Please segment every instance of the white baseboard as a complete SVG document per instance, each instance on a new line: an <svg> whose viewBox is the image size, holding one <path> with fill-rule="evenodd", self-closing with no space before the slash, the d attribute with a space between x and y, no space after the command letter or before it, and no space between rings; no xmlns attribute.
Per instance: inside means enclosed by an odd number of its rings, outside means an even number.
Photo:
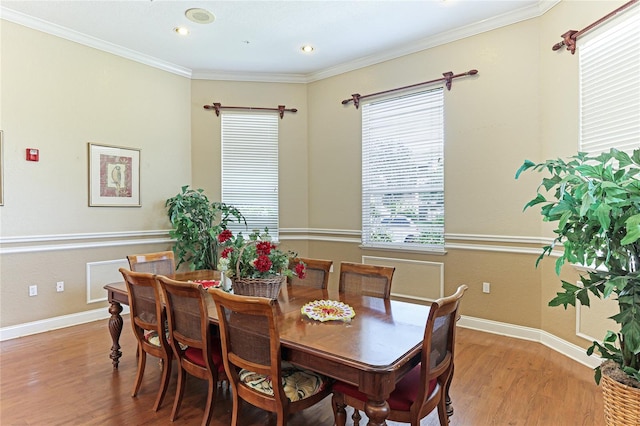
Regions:
<svg viewBox="0 0 640 426"><path fill-rule="evenodd" d="M3 341L29 335L45 332L90 322L110 318L108 308L101 308L92 310L35 321L6 327L0 328L0 341ZM129 307L124 304L122 314L129 314Z"/></svg>
<svg viewBox="0 0 640 426"><path fill-rule="evenodd" d="M602 362L601 358L594 355L588 356L585 349L569 342L563 340L549 333L542 330L478 318L462 316L457 324L461 327L532 341L538 342L580 363L591 368L595 368Z"/></svg>

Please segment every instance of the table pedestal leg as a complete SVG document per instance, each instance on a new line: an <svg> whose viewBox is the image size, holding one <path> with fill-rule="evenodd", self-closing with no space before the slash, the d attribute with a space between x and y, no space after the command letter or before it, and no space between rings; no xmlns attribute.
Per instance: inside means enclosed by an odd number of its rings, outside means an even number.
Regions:
<svg viewBox="0 0 640 426"><path fill-rule="evenodd" d="M112 344L110 357L112 360L114 370L118 368L119 359L122 355L120 349L119 340L123 326L123 320L120 314L123 309L120 303L115 301L110 302L109 312L111 316L109 320L109 330L112 340Z"/></svg>
<svg viewBox="0 0 640 426"><path fill-rule="evenodd" d="M369 399L365 405L365 412L369 420L367 426L386 426L386 418L388 417L390 410L388 403L385 401L373 401Z"/></svg>

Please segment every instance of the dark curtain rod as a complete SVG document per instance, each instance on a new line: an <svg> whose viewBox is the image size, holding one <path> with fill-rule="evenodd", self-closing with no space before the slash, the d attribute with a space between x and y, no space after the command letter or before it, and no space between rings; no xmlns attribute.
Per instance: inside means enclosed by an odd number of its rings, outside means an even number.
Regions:
<svg viewBox="0 0 640 426"><path fill-rule="evenodd" d="M555 44L552 48L553 52L560 49L564 46L573 54L575 54L577 38L599 25L613 17L617 14L638 2L638 0L631 0L605 16L579 31L574 30L570 30L561 35L564 40Z"/></svg>
<svg viewBox="0 0 640 426"><path fill-rule="evenodd" d="M216 116L220 116L220 109L235 109L250 110L273 111L277 111L279 114L281 120L284 116L284 112L289 112L296 113L297 109L293 108L289 109L285 109L285 105L280 105L276 108L252 107L227 106L222 106L221 103L214 103L211 105L204 105L204 109L211 110L211 109L215 110Z"/></svg>
<svg viewBox="0 0 640 426"><path fill-rule="evenodd" d="M360 100L371 97L407 89L429 84L444 82L448 90L451 90L452 80L460 77L478 74L477 70L473 69L467 72L453 75L453 72L447 72L443 73L443 78L436 79L397 88L366 95L352 94L352 98L343 100L341 104L345 105L350 102L353 102L355 107L359 109Z"/></svg>

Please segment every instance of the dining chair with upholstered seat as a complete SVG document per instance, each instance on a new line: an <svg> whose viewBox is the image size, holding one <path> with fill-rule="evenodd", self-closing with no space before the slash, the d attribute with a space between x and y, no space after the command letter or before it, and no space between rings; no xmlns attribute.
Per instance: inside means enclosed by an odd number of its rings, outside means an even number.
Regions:
<svg viewBox="0 0 640 426"><path fill-rule="evenodd" d="M390 294L393 275L395 271L395 267L390 267L348 262L341 262L340 266L339 289L339 293L352 293L381 298L387 300L390 298ZM354 424L358 424L361 417L359 410L355 409L352 417Z"/></svg>
<svg viewBox="0 0 640 426"><path fill-rule="evenodd" d="M353 293L376 297L380 297L386 299L390 299L390 293L392 280L395 269L394 267L390 267L348 262L341 262L340 267L339 292L344 293Z"/></svg>
<svg viewBox="0 0 640 426"><path fill-rule="evenodd" d="M143 272L173 277L176 269L175 264L175 260L173 251L162 251L162 252L128 255L127 258L131 270L137 272Z"/></svg>
<svg viewBox="0 0 640 426"><path fill-rule="evenodd" d="M334 261L327 260L297 257L291 260L288 268L294 271L296 266L301 262L305 265L305 278L301 279L296 276L288 277L288 283L295 285L300 285L323 289L323 290L328 288L329 275Z"/></svg>
<svg viewBox="0 0 640 426"><path fill-rule="evenodd" d="M282 351L277 320L278 301L266 298L235 295L215 289L208 289L215 303L218 314L223 351L224 366L232 388L233 408L231 426L237 426L241 401L277 414L277 426L284 426L290 413L302 410L316 404L329 395L331 391L328 379L314 372L299 369L281 360Z"/></svg>
<svg viewBox="0 0 640 426"><path fill-rule="evenodd" d="M421 358L421 362L397 383L387 402L390 408L388 419L396 422L409 423L413 426L419 426L421 420L437 407L440 426L448 425L447 406L447 394L453 375L456 325L461 298L467 289L467 285L461 285L453 295L438 299L431 305L425 328ZM364 410L367 397L354 386L343 382L336 382L333 387L332 405L337 426L344 426L346 421L345 406L351 406L358 410Z"/></svg>
<svg viewBox="0 0 640 426"><path fill-rule="evenodd" d="M132 272L124 268L119 269L125 281L128 293L132 328L138 344L138 368L132 393L132 397L136 396L141 386L146 364L146 355L149 354L161 360L162 371L160 387L153 408L155 412L159 409L166 393L171 375L173 353L167 341L165 324L166 316L160 295L160 288L154 275L149 273Z"/></svg>
<svg viewBox="0 0 640 426"><path fill-rule="evenodd" d="M208 393L202 422L203 426L210 423L213 412L213 406L217 393L218 381L226 379L222 358L220 341L216 338L217 334L209 322L208 303L209 296L200 284L189 282L177 281L164 276L157 276L165 301L168 321L169 339L174 355L178 362L178 380L175 398L170 420L174 421L178 416L186 385L187 374L208 381Z"/></svg>

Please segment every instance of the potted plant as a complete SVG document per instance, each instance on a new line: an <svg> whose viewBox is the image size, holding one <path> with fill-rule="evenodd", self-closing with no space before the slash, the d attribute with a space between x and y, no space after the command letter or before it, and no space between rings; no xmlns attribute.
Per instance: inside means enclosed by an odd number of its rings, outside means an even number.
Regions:
<svg viewBox="0 0 640 426"><path fill-rule="evenodd" d="M226 230L229 222L233 221L247 225L244 217L238 209L230 205L219 202L210 202L202 189L190 189L188 185L181 187L181 192L175 196L168 199L165 204L168 210L168 215L173 227L169 235L176 241L173 249L177 259L177 268L183 263L187 263L191 270L202 269L215 269L218 261L218 244L217 237L221 231Z"/></svg>
<svg viewBox="0 0 640 426"><path fill-rule="evenodd" d="M549 306L575 306L576 298L583 306L589 306L589 296L617 299L619 312L611 318L619 325L619 329L607 332L602 341L595 341L586 351L590 356L596 350L605 361L595 369L595 379L598 384L602 378L605 398L605 418L610 419L616 412L607 413L607 387L611 378L627 387L624 391L635 392L640 385L640 148L630 154L613 149L597 156L579 153L568 161L557 159L536 164L527 160L516 173L516 180L523 171L530 170L549 173L549 177L543 178L535 198L526 204L525 209L540 204L543 221L557 223L553 244L545 247L536 264L546 255L550 255L555 245L562 244L564 250L556 262L555 269L558 275L565 262L584 266L588 272L581 274L582 287L562 280L562 290L549 302ZM634 424L640 423L640 394L635 394L633 405L627 395L625 406L634 410ZM542 188L549 198L541 193Z"/></svg>
<svg viewBox="0 0 640 426"><path fill-rule="evenodd" d="M241 232L234 236L230 230L224 230L217 236L221 251L217 267L221 273L232 280L234 293L253 296L269 297L273 299L277 298L282 284L288 276L296 275L301 279L305 279L305 263L299 262L293 270L289 269L289 262L298 255L291 251L281 251L272 241L267 228L263 232L253 231L246 240Z"/></svg>

